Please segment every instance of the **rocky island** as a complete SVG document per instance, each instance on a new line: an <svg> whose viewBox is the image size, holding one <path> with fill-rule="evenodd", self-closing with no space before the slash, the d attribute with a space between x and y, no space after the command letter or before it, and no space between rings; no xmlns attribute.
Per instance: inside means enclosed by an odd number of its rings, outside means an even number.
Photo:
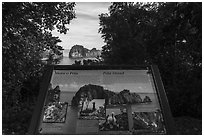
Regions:
<svg viewBox="0 0 204 137"><path fill-rule="evenodd" d="M96 57L101 55L101 51L96 49L97 48L94 48L90 50L86 48L85 48L81 45L74 45L70 50L69 54L69 58L87 58Z"/></svg>
<svg viewBox="0 0 204 137"><path fill-rule="evenodd" d="M105 104L107 105L111 105L128 104L145 103L147 103L143 101L151 102L151 100L147 95L146 99L142 100L142 99L139 94L135 93L130 93L130 91L126 89L118 93L116 93L112 91L104 89L102 86L89 84L87 85L85 85L79 89L75 95L72 99L72 105L74 106L78 106L83 99L86 98L89 100L98 99L105 99Z"/></svg>

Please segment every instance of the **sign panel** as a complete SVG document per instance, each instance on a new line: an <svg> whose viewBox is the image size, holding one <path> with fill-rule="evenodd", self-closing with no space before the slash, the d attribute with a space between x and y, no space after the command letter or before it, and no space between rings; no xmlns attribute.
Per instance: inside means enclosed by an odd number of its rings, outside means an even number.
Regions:
<svg viewBox="0 0 204 137"><path fill-rule="evenodd" d="M164 115L161 104L162 101L158 93L152 71L146 68L141 69L99 69L93 70L85 69L87 70L75 69L53 69L51 77L41 113L39 122L37 128L37 134L167 134L168 130L164 119Z"/></svg>

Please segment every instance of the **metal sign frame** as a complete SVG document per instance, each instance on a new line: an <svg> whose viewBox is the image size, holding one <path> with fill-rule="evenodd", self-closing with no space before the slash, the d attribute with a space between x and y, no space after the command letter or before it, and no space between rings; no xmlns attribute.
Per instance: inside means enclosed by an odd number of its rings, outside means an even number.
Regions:
<svg viewBox="0 0 204 137"><path fill-rule="evenodd" d="M51 65L46 67L48 68L44 70L46 71L45 72L43 76L43 80L41 84L41 88L40 88L38 100L31 120L29 129L28 134L34 135L32 134L38 134L38 129L40 122L40 117L43 110L44 105L44 101L46 97L46 95L51 78L53 70L124 70L122 69L131 70L138 70L147 69L147 68L151 71L153 78L154 84L155 82L156 91L160 105L163 116L164 121L166 130L166 133L169 135L175 135L176 133L174 125L174 120L173 120L171 112L166 94L164 88L160 75L158 67L156 65L146 66L84 66L66 65Z"/></svg>

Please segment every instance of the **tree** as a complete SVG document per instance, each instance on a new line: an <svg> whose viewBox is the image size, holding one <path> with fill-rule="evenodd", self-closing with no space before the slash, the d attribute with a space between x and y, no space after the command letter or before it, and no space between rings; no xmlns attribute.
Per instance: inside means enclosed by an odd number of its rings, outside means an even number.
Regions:
<svg viewBox="0 0 204 137"><path fill-rule="evenodd" d="M146 43L145 43L148 38L148 34L150 29L154 26L154 19L156 12L156 11L150 8L148 8L140 3L135 4L133 3L114 3L110 6L109 11L110 9L110 14L101 14L99 20L100 18L100 26L99 32L102 33L102 37L106 43L106 44L103 48L103 52L102 54L105 61L105 62L109 63L126 64L143 64L147 61L146 48Z"/></svg>
<svg viewBox="0 0 204 137"><path fill-rule="evenodd" d="M202 42L201 37L202 39L202 3L178 3L172 2L170 3L113 3L109 8L109 14L101 14L99 18L100 20L100 26L99 30L106 44L103 47L102 55L106 64L127 64L131 65L150 64L158 64L164 84L174 115L183 115L188 114L197 117L201 117L201 98L198 97L201 95L201 76L202 52L201 48ZM187 106L195 106L200 106L188 108Z"/></svg>
<svg viewBox="0 0 204 137"><path fill-rule="evenodd" d="M147 41L147 52L149 56L149 62L156 64L159 66L162 76L172 109L175 115L184 115L188 114L197 117L201 117L201 110L200 112L201 105L201 98L198 97L202 94L201 89L201 60L202 54L201 47L202 43L201 39L202 35L201 29L202 7L201 3L163 3L158 9L158 15L156 19L157 24L154 28L154 31L150 34L151 38ZM198 107L190 108L185 106L194 106L195 103ZM193 80L196 83L192 83Z"/></svg>
<svg viewBox="0 0 204 137"><path fill-rule="evenodd" d="M30 107L36 102L30 101L25 103L21 100L26 95L34 100L38 94L39 84L40 80L44 67L44 65L41 60L43 53L47 50L53 51L54 55L60 55L62 48L56 44L61 40L57 37L53 37L51 32L55 27L61 33L66 33L68 30L66 24L69 24L70 22L75 16L74 10L73 10L75 3L58 3L54 2L50 3L24 2L3 2L2 5L2 62L3 65L2 68L3 80L2 84L3 90L3 134L10 134L12 133L17 134L23 134L25 133L29 123L28 121L32 114L32 110ZM17 116L24 117L28 117L25 119L19 123ZM52 63L53 58L50 58ZM27 111L24 113L22 112Z"/></svg>

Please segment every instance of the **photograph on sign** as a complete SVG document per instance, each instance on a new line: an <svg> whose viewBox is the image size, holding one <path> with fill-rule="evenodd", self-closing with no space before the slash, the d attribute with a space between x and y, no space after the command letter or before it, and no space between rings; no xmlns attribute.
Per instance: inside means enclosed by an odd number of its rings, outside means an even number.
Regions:
<svg viewBox="0 0 204 137"><path fill-rule="evenodd" d="M45 122L65 122L61 125L62 129L61 134L84 134L89 133L108 134L112 132L119 131L123 134L123 131L128 131L140 134L151 133L165 134L165 127L158 98L152 77L148 70L54 70L50 82L45 101L43 117L40 127L47 128L51 126ZM58 125L52 124L52 128ZM67 101L66 105L62 103ZM89 126L93 124L93 127Z"/></svg>
<svg viewBox="0 0 204 137"><path fill-rule="evenodd" d="M105 99L95 99L89 100L86 98L82 98L81 103L82 101L81 108L81 109L79 113L80 113L79 116L80 119L88 119L86 120L91 119L89 120L96 119L105 119Z"/></svg>
<svg viewBox="0 0 204 137"><path fill-rule="evenodd" d="M143 134L147 133L150 134L164 134L165 132L165 130L162 116L160 111L159 110L156 112L134 112L133 115L133 128L138 134L142 133Z"/></svg>
<svg viewBox="0 0 204 137"><path fill-rule="evenodd" d="M99 123L99 130L102 131L116 131L125 130L129 130L128 125L128 117L126 108L120 107L122 108L116 107L112 107L114 108L107 108L106 111L106 119L104 120L100 120Z"/></svg>
<svg viewBox="0 0 204 137"><path fill-rule="evenodd" d="M48 106L45 107L44 115L43 120L43 122L54 123L64 123L66 118L67 109L68 105L68 103L64 102L51 102L53 103L49 103Z"/></svg>

